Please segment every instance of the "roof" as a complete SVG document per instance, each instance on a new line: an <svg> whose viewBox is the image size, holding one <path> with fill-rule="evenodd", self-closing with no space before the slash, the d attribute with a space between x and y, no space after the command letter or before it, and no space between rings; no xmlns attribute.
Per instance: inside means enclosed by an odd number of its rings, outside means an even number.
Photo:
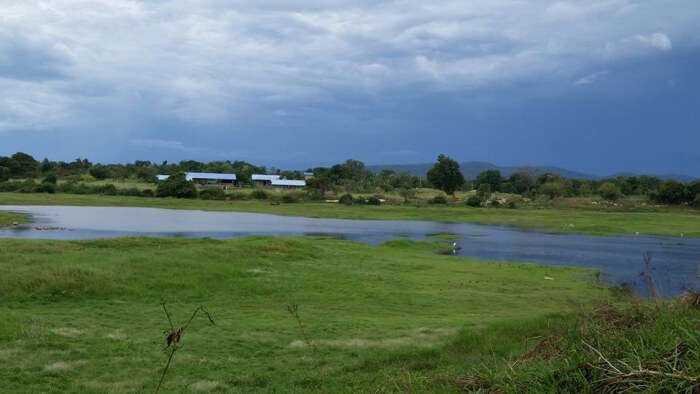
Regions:
<svg viewBox="0 0 700 394"><path fill-rule="evenodd" d="M216 173L212 173L190 172L186 172L186 180L199 179L225 180L229 180L236 181L236 174Z"/></svg>
<svg viewBox="0 0 700 394"><path fill-rule="evenodd" d="M186 175L186 180L190 181L194 179L202 179L225 180L230 180L234 181L237 179L235 174L213 173L188 172L187 172ZM170 175L158 175L156 176L159 181L163 181L168 179Z"/></svg>
<svg viewBox="0 0 700 394"><path fill-rule="evenodd" d="M291 180L275 179L271 182L272 186L297 186L302 187L306 186L306 182L303 180Z"/></svg>
<svg viewBox="0 0 700 394"><path fill-rule="evenodd" d="M312 176L315 174L312 172L304 172L303 175L306 176Z"/></svg>
<svg viewBox="0 0 700 394"><path fill-rule="evenodd" d="M280 175L274 175L256 174L252 174L252 180L255 181L269 181L278 180L280 177Z"/></svg>

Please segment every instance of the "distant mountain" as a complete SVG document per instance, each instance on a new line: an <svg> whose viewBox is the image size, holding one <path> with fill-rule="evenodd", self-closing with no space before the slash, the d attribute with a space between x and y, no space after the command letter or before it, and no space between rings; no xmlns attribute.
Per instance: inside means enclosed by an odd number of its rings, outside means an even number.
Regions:
<svg viewBox="0 0 700 394"><path fill-rule="evenodd" d="M605 177L569 170L564 168L553 166L500 166L486 162L473 162L460 162L460 168L467 179L474 179L485 170L499 170L504 177L508 177L513 173L517 171L525 171L536 177L545 173L552 173L560 175L567 178L580 179L587 179L594 180L619 176L623 176L627 177L640 175L632 173L618 173ZM421 163L417 164L379 165L371 165L366 167L374 172L380 172L385 169L389 169L399 172L407 173L418 176L425 176L433 164L431 163ZM674 174L666 174L664 175L654 175L662 179L673 179L682 182L690 182L697 178L691 176Z"/></svg>

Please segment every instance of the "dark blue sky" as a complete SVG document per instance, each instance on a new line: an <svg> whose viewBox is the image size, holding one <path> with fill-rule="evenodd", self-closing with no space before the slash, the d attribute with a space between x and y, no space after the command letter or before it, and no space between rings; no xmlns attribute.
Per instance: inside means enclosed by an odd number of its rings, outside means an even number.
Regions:
<svg viewBox="0 0 700 394"><path fill-rule="evenodd" d="M235 1L140 2L127 0L89 3L54 0L39 6L21 1L2 3L0 10L7 18L0 31L0 156L23 150L40 158L68 160L84 156L95 162L125 162L143 158L156 161L241 159L281 168L306 168L356 158L370 164L430 162L441 152L463 161L488 161L502 165L555 165L602 175L624 171L644 173L678 173L700 177L700 76L700 2L616 0L582 2L449 1L428 7L425 2L358 2L330 1L312 7L304 2L269 2L263 7Z"/></svg>

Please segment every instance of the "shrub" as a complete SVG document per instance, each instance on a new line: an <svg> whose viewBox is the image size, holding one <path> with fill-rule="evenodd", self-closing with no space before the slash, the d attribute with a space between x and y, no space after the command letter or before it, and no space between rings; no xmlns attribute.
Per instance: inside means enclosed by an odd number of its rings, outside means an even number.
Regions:
<svg viewBox="0 0 700 394"><path fill-rule="evenodd" d="M33 191L39 193L48 193L52 194L55 193L56 187L56 185L52 183L46 182L42 182L41 184L36 186Z"/></svg>
<svg viewBox="0 0 700 394"><path fill-rule="evenodd" d="M54 174L49 174L43 179L42 183L47 183L55 185L57 184L57 176Z"/></svg>
<svg viewBox="0 0 700 394"><path fill-rule="evenodd" d="M170 176L169 178L159 183L156 191L157 197L195 198L196 198L198 193L194 183L186 180L186 175L181 172Z"/></svg>
<svg viewBox="0 0 700 394"><path fill-rule="evenodd" d="M295 195L289 194L284 194L281 199L281 202L284 203L295 203L299 202L299 200Z"/></svg>
<svg viewBox="0 0 700 394"><path fill-rule="evenodd" d="M490 185L487 183L483 183L481 184L480 184L477 190L477 195L480 199L482 203L489 199L492 190Z"/></svg>
<svg viewBox="0 0 700 394"><path fill-rule="evenodd" d="M539 192L544 195L551 199L565 196L567 193L567 189L565 184L561 181L554 181L552 182L548 182L541 185L539 189Z"/></svg>
<svg viewBox="0 0 700 394"><path fill-rule="evenodd" d="M598 191L601 197L609 201L615 201L619 199L622 195L621 191L616 185L611 182L605 182L599 187Z"/></svg>
<svg viewBox="0 0 700 394"><path fill-rule="evenodd" d="M246 200L248 197L248 195L244 193L239 192L235 192L227 195L227 199L232 200Z"/></svg>
<svg viewBox="0 0 700 394"><path fill-rule="evenodd" d="M369 205L381 205L381 202L379 198L375 196L371 196L367 198L366 203Z"/></svg>
<svg viewBox="0 0 700 394"><path fill-rule="evenodd" d="M351 205L353 204L355 200L351 194L343 194L339 199L339 203L347 205Z"/></svg>
<svg viewBox="0 0 700 394"><path fill-rule="evenodd" d="M668 181L664 182L658 191L649 194L649 196L652 201L665 204L680 204L686 202L690 202L692 197L687 187L681 183L669 179Z"/></svg>
<svg viewBox="0 0 700 394"><path fill-rule="evenodd" d="M10 173L11 175L9 168L2 166L0 166L0 182L4 182L10 179Z"/></svg>
<svg viewBox="0 0 700 394"><path fill-rule="evenodd" d="M261 200L269 199L268 198L268 194L264 191L260 189L257 189L250 193L250 197L254 199Z"/></svg>
<svg viewBox="0 0 700 394"><path fill-rule="evenodd" d="M17 190L15 190L21 193L32 193L36 191L36 187L37 187L36 183L31 179L28 179L28 180L21 182Z"/></svg>
<svg viewBox="0 0 700 394"><path fill-rule="evenodd" d="M9 181L8 182L4 182L0 183L0 192L14 192L18 190L21 186L23 182L19 182Z"/></svg>
<svg viewBox="0 0 700 394"><path fill-rule="evenodd" d="M364 205L366 203L366 199L360 196L361 197L355 197L353 203L353 204L360 205Z"/></svg>
<svg viewBox="0 0 700 394"><path fill-rule="evenodd" d="M223 200L227 197L226 196L225 192L221 189L216 188L213 188L209 189L205 189L199 192L199 197L204 200Z"/></svg>
<svg viewBox="0 0 700 394"><path fill-rule="evenodd" d="M129 196L140 196L141 194L141 192L136 188L129 188L125 189L122 189L118 190L118 194L120 195Z"/></svg>
<svg viewBox="0 0 700 394"><path fill-rule="evenodd" d="M438 195L429 200L429 203L434 204L447 204L447 200L444 196L440 195Z"/></svg>
<svg viewBox="0 0 700 394"><path fill-rule="evenodd" d="M700 209L700 193L696 195L692 203L692 206L696 208Z"/></svg>
<svg viewBox="0 0 700 394"><path fill-rule="evenodd" d="M468 206L475 207L480 207L481 205L481 199L479 196L475 195L471 195L466 201L466 203Z"/></svg>
<svg viewBox="0 0 700 394"><path fill-rule="evenodd" d="M106 185L97 186L93 188L93 193L104 195L116 195L118 194L118 190L115 185L111 184L104 184Z"/></svg>
<svg viewBox="0 0 700 394"><path fill-rule="evenodd" d="M153 190L151 189L145 189L140 191L140 196L145 197L154 197L155 194Z"/></svg>
<svg viewBox="0 0 700 394"><path fill-rule="evenodd" d="M509 199L508 201L507 199L505 206L510 209L517 209L518 207L518 203L513 199Z"/></svg>
<svg viewBox="0 0 700 394"><path fill-rule="evenodd" d="M89 174L92 176L96 179L103 180L109 177L110 173L108 168L102 165L97 164L91 168L90 167Z"/></svg>

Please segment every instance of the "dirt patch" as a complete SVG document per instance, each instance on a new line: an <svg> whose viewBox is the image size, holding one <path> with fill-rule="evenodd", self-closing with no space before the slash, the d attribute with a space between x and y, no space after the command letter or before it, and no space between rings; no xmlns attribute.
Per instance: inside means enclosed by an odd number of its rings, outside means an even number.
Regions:
<svg viewBox="0 0 700 394"><path fill-rule="evenodd" d="M86 332L85 331L73 328L67 327L64 327L60 328L56 328L51 330L51 332L57 335L58 335L66 337L77 337L82 335Z"/></svg>
<svg viewBox="0 0 700 394"><path fill-rule="evenodd" d="M84 360L78 360L76 361L60 361L49 364L44 367L45 370L53 372L60 372L67 371L79 366L88 363Z"/></svg>
<svg viewBox="0 0 700 394"><path fill-rule="evenodd" d="M209 392L221 387L221 386L220 382L216 381L202 380L204 381L199 381L194 383L189 386L190 390L196 391L199 392Z"/></svg>

